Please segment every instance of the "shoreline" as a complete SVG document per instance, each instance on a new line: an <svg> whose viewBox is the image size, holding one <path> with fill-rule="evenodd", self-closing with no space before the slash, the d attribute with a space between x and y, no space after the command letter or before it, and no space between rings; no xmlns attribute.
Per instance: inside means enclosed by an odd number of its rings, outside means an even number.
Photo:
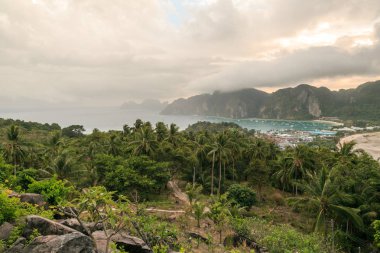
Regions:
<svg viewBox="0 0 380 253"><path fill-rule="evenodd" d="M333 121L323 120L312 120L312 121L320 123L324 123L329 124L333 126L342 126L345 124Z"/></svg>

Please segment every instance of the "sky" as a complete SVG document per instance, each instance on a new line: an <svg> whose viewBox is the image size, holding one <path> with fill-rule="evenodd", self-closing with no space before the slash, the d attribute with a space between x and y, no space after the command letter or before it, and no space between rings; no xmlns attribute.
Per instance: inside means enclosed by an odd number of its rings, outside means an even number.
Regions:
<svg viewBox="0 0 380 253"><path fill-rule="evenodd" d="M325 86L331 89L352 88L362 83L380 79L380 0L149 0L0 0L0 107L93 106L117 106L128 100L140 101L149 98L170 101L176 98L211 92L215 90L226 91L244 88L256 88L270 92L285 87L306 83L316 86Z"/></svg>

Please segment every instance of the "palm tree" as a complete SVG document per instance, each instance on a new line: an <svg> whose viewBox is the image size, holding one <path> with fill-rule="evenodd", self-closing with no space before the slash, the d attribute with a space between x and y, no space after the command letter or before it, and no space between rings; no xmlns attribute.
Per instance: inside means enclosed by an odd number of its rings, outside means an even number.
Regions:
<svg viewBox="0 0 380 253"><path fill-rule="evenodd" d="M236 172L235 163L242 155L243 148L245 147L244 144L244 142L242 140L243 137L241 131L235 128L232 128L227 132L229 136L230 141L230 152L232 164L232 180L234 181L236 176Z"/></svg>
<svg viewBox="0 0 380 253"><path fill-rule="evenodd" d="M208 144L208 140L203 133L202 133L197 136L196 136L194 142L193 140L194 147L194 151L197 161L198 159L199 170L199 174L201 178L200 178L203 184L204 183L203 176L203 165L207 160L207 154L209 153L210 147Z"/></svg>
<svg viewBox="0 0 380 253"><path fill-rule="evenodd" d="M297 196L298 192L298 181L302 180L304 178L315 170L315 163L313 159L313 155L309 147L308 147L304 145L299 145L292 149L290 153L285 159L290 160L286 163L291 166L290 168L290 172L293 178L294 184L294 192Z"/></svg>
<svg viewBox="0 0 380 253"><path fill-rule="evenodd" d="M217 134L215 141L212 146L212 150L208 153L213 155L213 164L214 166L215 155L217 158L219 163L218 184L218 189L217 193L219 197L221 190L222 169L222 163L226 161L230 153L230 148L231 144L230 140L225 132L224 132Z"/></svg>
<svg viewBox="0 0 380 253"><path fill-rule="evenodd" d="M350 198L350 196L344 194L331 187L331 176L334 170L334 167L332 170L328 171L326 167L323 167L320 172L319 175L315 175L309 184L305 184L303 187L307 195L302 197L297 197L293 198L299 201L306 202L317 208L317 215L315 223L315 230L320 230L323 228L324 233L324 237L325 243L327 240L328 224L329 220L338 217L344 217L352 222L359 228L363 228L363 222L361 218L358 214L361 210L348 207L341 204L344 198Z"/></svg>
<svg viewBox="0 0 380 253"><path fill-rule="evenodd" d="M178 147L180 142L180 139L179 128L176 124L172 123L173 124L170 124L167 138L165 140L172 144L174 147Z"/></svg>
<svg viewBox="0 0 380 253"><path fill-rule="evenodd" d="M168 132L167 125L164 125L166 124L162 122L158 122L157 121L155 130L157 135L157 140L160 142L166 139L168 135Z"/></svg>
<svg viewBox="0 0 380 253"><path fill-rule="evenodd" d="M285 189L289 189L291 185L291 165L287 164L289 163L289 160L288 159L280 158L277 162L275 166L276 170L273 174L273 176L275 180L282 189L282 191L285 191Z"/></svg>
<svg viewBox="0 0 380 253"><path fill-rule="evenodd" d="M49 166L48 165L46 169L40 169L40 171L50 177L56 175L58 179L63 179L68 178L75 172L80 172L75 170L75 160L69 152L69 150L65 150L60 153L54 158Z"/></svg>
<svg viewBox="0 0 380 253"><path fill-rule="evenodd" d="M19 142L19 127L14 125L13 125L8 129L7 134L7 139L8 141L5 146L5 156L8 161L14 165L14 174L15 176L17 172L17 168L20 164L25 155L25 153Z"/></svg>
<svg viewBox="0 0 380 253"><path fill-rule="evenodd" d="M108 148L108 154L113 155L111 156L116 156L120 154L120 148L121 144L119 140L115 134L113 134L109 137Z"/></svg>
<svg viewBox="0 0 380 253"><path fill-rule="evenodd" d="M130 146L134 147L133 152L135 155L144 155L153 156L156 152L158 148L158 143L155 135L151 128L144 126L137 129L139 130L135 133L135 141L130 142Z"/></svg>

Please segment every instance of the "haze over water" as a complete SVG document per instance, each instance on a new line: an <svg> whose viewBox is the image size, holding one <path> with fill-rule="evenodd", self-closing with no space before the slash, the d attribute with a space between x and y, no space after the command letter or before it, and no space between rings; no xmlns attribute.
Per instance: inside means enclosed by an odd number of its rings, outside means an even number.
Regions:
<svg viewBox="0 0 380 253"><path fill-rule="evenodd" d="M304 131L327 130L331 128L330 124L311 121L270 120L262 119L232 119L219 117L199 116L160 115L158 111L138 110L129 110L112 107L103 107L105 108L55 109L35 110L11 112L10 111L4 112L0 111L0 118L9 118L42 123L57 123L62 127L76 124L83 125L87 132L91 132L95 127L102 131L115 130L121 130L124 124L133 125L136 119L141 119L144 121L149 121L153 124L159 121L163 121L167 124L174 123L179 126L182 131L190 125L199 121L220 122L233 122L249 130L254 129L262 132L266 132L272 130L300 130Z"/></svg>

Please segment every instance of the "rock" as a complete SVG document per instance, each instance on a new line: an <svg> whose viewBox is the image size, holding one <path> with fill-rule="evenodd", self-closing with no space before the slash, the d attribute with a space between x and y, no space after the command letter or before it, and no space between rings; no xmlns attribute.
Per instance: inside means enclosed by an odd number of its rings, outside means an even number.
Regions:
<svg viewBox="0 0 380 253"><path fill-rule="evenodd" d="M149 253L153 252L151 250L144 241L139 238L128 235L124 233L118 233L112 237L111 240L113 242L119 247L126 251L130 253ZM104 253L106 249L106 239L107 241L104 231L96 231L91 235L95 238L98 252L100 253ZM109 231L110 234L113 231Z"/></svg>
<svg viewBox="0 0 380 253"><path fill-rule="evenodd" d="M199 240L206 244L209 244L210 242L206 237L201 235L201 234L194 232L189 232L188 235L193 238L197 240Z"/></svg>
<svg viewBox="0 0 380 253"><path fill-rule="evenodd" d="M83 234L78 232L68 234L60 235L55 235L39 236L34 239L31 243L23 247L21 251L15 251L20 249L21 243L11 247L6 253L14 253L18 252L23 253L94 253L95 251L92 240L87 236Z"/></svg>
<svg viewBox="0 0 380 253"><path fill-rule="evenodd" d="M26 242L27 244L26 238L22 237L21 237L17 239L7 251L4 252L7 253L23 253L23 247L24 249Z"/></svg>
<svg viewBox="0 0 380 253"><path fill-rule="evenodd" d="M254 241L242 236L236 235L230 235L226 237L223 243L224 246L228 246L239 247L243 245L250 248L254 249L256 253L265 253L270 252L264 247L262 247L259 245Z"/></svg>
<svg viewBox="0 0 380 253"><path fill-rule="evenodd" d="M43 196L41 194L29 193L18 194L19 197L21 202L26 202L31 204L41 206L43 206L47 203L44 200Z"/></svg>
<svg viewBox="0 0 380 253"><path fill-rule="evenodd" d="M7 222L3 223L0 227L0 240L7 240L9 237L14 227L13 225Z"/></svg>
<svg viewBox="0 0 380 253"><path fill-rule="evenodd" d="M82 227L77 219L73 218L69 219L67 219L60 222L59 223L65 226L69 227L85 234L87 234L87 233L83 227ZM97 224L93 222L89 223L84 223L85 226L92 232L99 230L102 230L103 228L102 224L99 223Z"/></svg>
<svg viewBox="0 0 380 253"><path fill-rule="evenodd" d="M42 235L60 235L72 233L77 231L69 227L63 225L56 222L39 216L34 215L30 215L26 217L26 224L23 232L23 236L27 238L32 234L34 229L38 229L39 233Z"/></svg>

